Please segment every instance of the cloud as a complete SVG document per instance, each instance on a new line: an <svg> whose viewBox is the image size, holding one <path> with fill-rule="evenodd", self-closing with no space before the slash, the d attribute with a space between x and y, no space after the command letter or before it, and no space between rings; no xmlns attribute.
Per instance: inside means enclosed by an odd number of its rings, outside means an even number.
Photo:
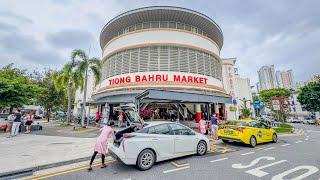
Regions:
<svg viewBox="0 0 320 180"><path fill-rule="evenodd" d="M10 31L9 32L16 31L19 29L14 25L8 24L10 23L0 22L0 32L6 32Z"/></svg>
<svg viewBox="0 0 320 180"><path fill-rule="evenodd" d="M64 30L54 33L50 33L46 36L46 40L52 45L55 47L60 48L69 48L73 49L80 48L87 49L94 43L96 43L94 38L92 34L87 31L80 30L74 29L66 29L68 30Z"/></svg>
<svg viewBox="0 0 320 180"><path fill-rule="evenodd" d="M20 15L17 14L10 11L0 11L0 16L1 18L12 19L19 20L20 22L29 23L33 23L33 22L30 18Z"/></svg>

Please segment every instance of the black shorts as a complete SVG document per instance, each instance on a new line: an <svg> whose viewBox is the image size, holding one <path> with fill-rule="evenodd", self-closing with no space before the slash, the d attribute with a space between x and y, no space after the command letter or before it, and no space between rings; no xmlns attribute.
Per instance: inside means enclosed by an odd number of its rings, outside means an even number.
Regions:
<svg viewBox="0 0 320 180"><path fill-rule="evenodd" d="M25 125L26 125L30 126L32 123L32 121L26 121Z"/></svg>

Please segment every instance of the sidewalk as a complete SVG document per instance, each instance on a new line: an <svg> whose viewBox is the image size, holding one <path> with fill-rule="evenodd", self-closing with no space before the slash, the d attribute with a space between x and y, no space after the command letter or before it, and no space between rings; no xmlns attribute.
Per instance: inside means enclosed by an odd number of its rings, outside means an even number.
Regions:
<svg viewBox="0 0 320 180"><path fill-rule="evenodd" d="M82 138L68 137L50 136L26 134L21 134L16 137L12 138L8 138L5 136L0 136L0 174L13 171L24 169L33 168L45 165L73 160L76 159L91 157L93 148L96 138Z"/></svg>

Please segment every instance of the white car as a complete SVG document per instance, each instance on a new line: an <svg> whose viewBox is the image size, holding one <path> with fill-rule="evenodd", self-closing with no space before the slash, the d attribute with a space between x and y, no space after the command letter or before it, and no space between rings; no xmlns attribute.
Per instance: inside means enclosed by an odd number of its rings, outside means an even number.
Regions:
<svg viewBox="0 0 320 180"><path fill-rule="evenodd" d="M136 131L138 125L131 124L130 127L116 133L117 141L109 145L109 151L110 155L127 165L136 165L141 170L148 170L157 162L188 155L196 154L199 155L205 155L210 146L209 145L209 139L205 136L179 123L162 121L156 121L152 122L148 122L144 124L142 129ZM126 115L130 115L127 112Z"/></svg>

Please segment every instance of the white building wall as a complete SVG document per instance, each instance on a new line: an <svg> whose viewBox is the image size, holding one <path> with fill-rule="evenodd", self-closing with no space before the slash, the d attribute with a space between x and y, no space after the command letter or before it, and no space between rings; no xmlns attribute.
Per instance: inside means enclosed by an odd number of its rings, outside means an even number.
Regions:
<svg viewBox="0 0 320 180"><path fill-rule="evenodd" d="M251 105L251 104L253 101L252 95L251 91L250 80L249 78L242 78L238 75L235 75L235 88L237 103L237 108L239 115L240 113L240 108L241 110L243 106L247 108L250 108L252 111L253 113L253 108ZM245 102L244 100L245 98ZM247 104L244 104L245 103Z"/></svg>
<svg viewBox="0 0 320 180"><path fill-rule="evenodd" d="M199 48L212 52L219 56L220 51L217 45L212 41L207 38L199 36L198 34L194 34L189 32L184 32L176 30L165 30L157 29L155 30L136 31L116 38L106 45L103 51L103 57L104 57L122 48L154 44L162 44L168 45L172 44L193 46Z"/></svg>
<svg viewBox="0 0 320 180"><path fill-rule="evenodd" d="M226 91L226 93L232 96L232 99L236 99L235 86L234 81L235 83L235 80L234 75L235 77L234 68L235 70L234 66L236 61L236 58L227 58L222 60L222 76L224 88ZM226 118L228 120L234 120L239 115L238 112L236 112L230 111L230 107L233 106L230 101L230 104L225 104L226 112L227 113Z"/></svg>
<svg viewBox="0 0 320 180"><path fill-rule="evenodd" d="M73 114L76 115L81 115L81 104L83 100L84 93L85 92L80 90L82 89L78 89L77 91L76 89L75 96L74 107ZM88 78L87 90L87 94L86 101L88 102L92 101L91 97L94 91L95 86L94 85L95 82L93 74L89 73ZM90 112L90 117L91 116L95 115L96 111L97 111L95 107L95 109L90 109L90 111L89 110L89 106L86 106L86 112L88 116Z"/></svg>

